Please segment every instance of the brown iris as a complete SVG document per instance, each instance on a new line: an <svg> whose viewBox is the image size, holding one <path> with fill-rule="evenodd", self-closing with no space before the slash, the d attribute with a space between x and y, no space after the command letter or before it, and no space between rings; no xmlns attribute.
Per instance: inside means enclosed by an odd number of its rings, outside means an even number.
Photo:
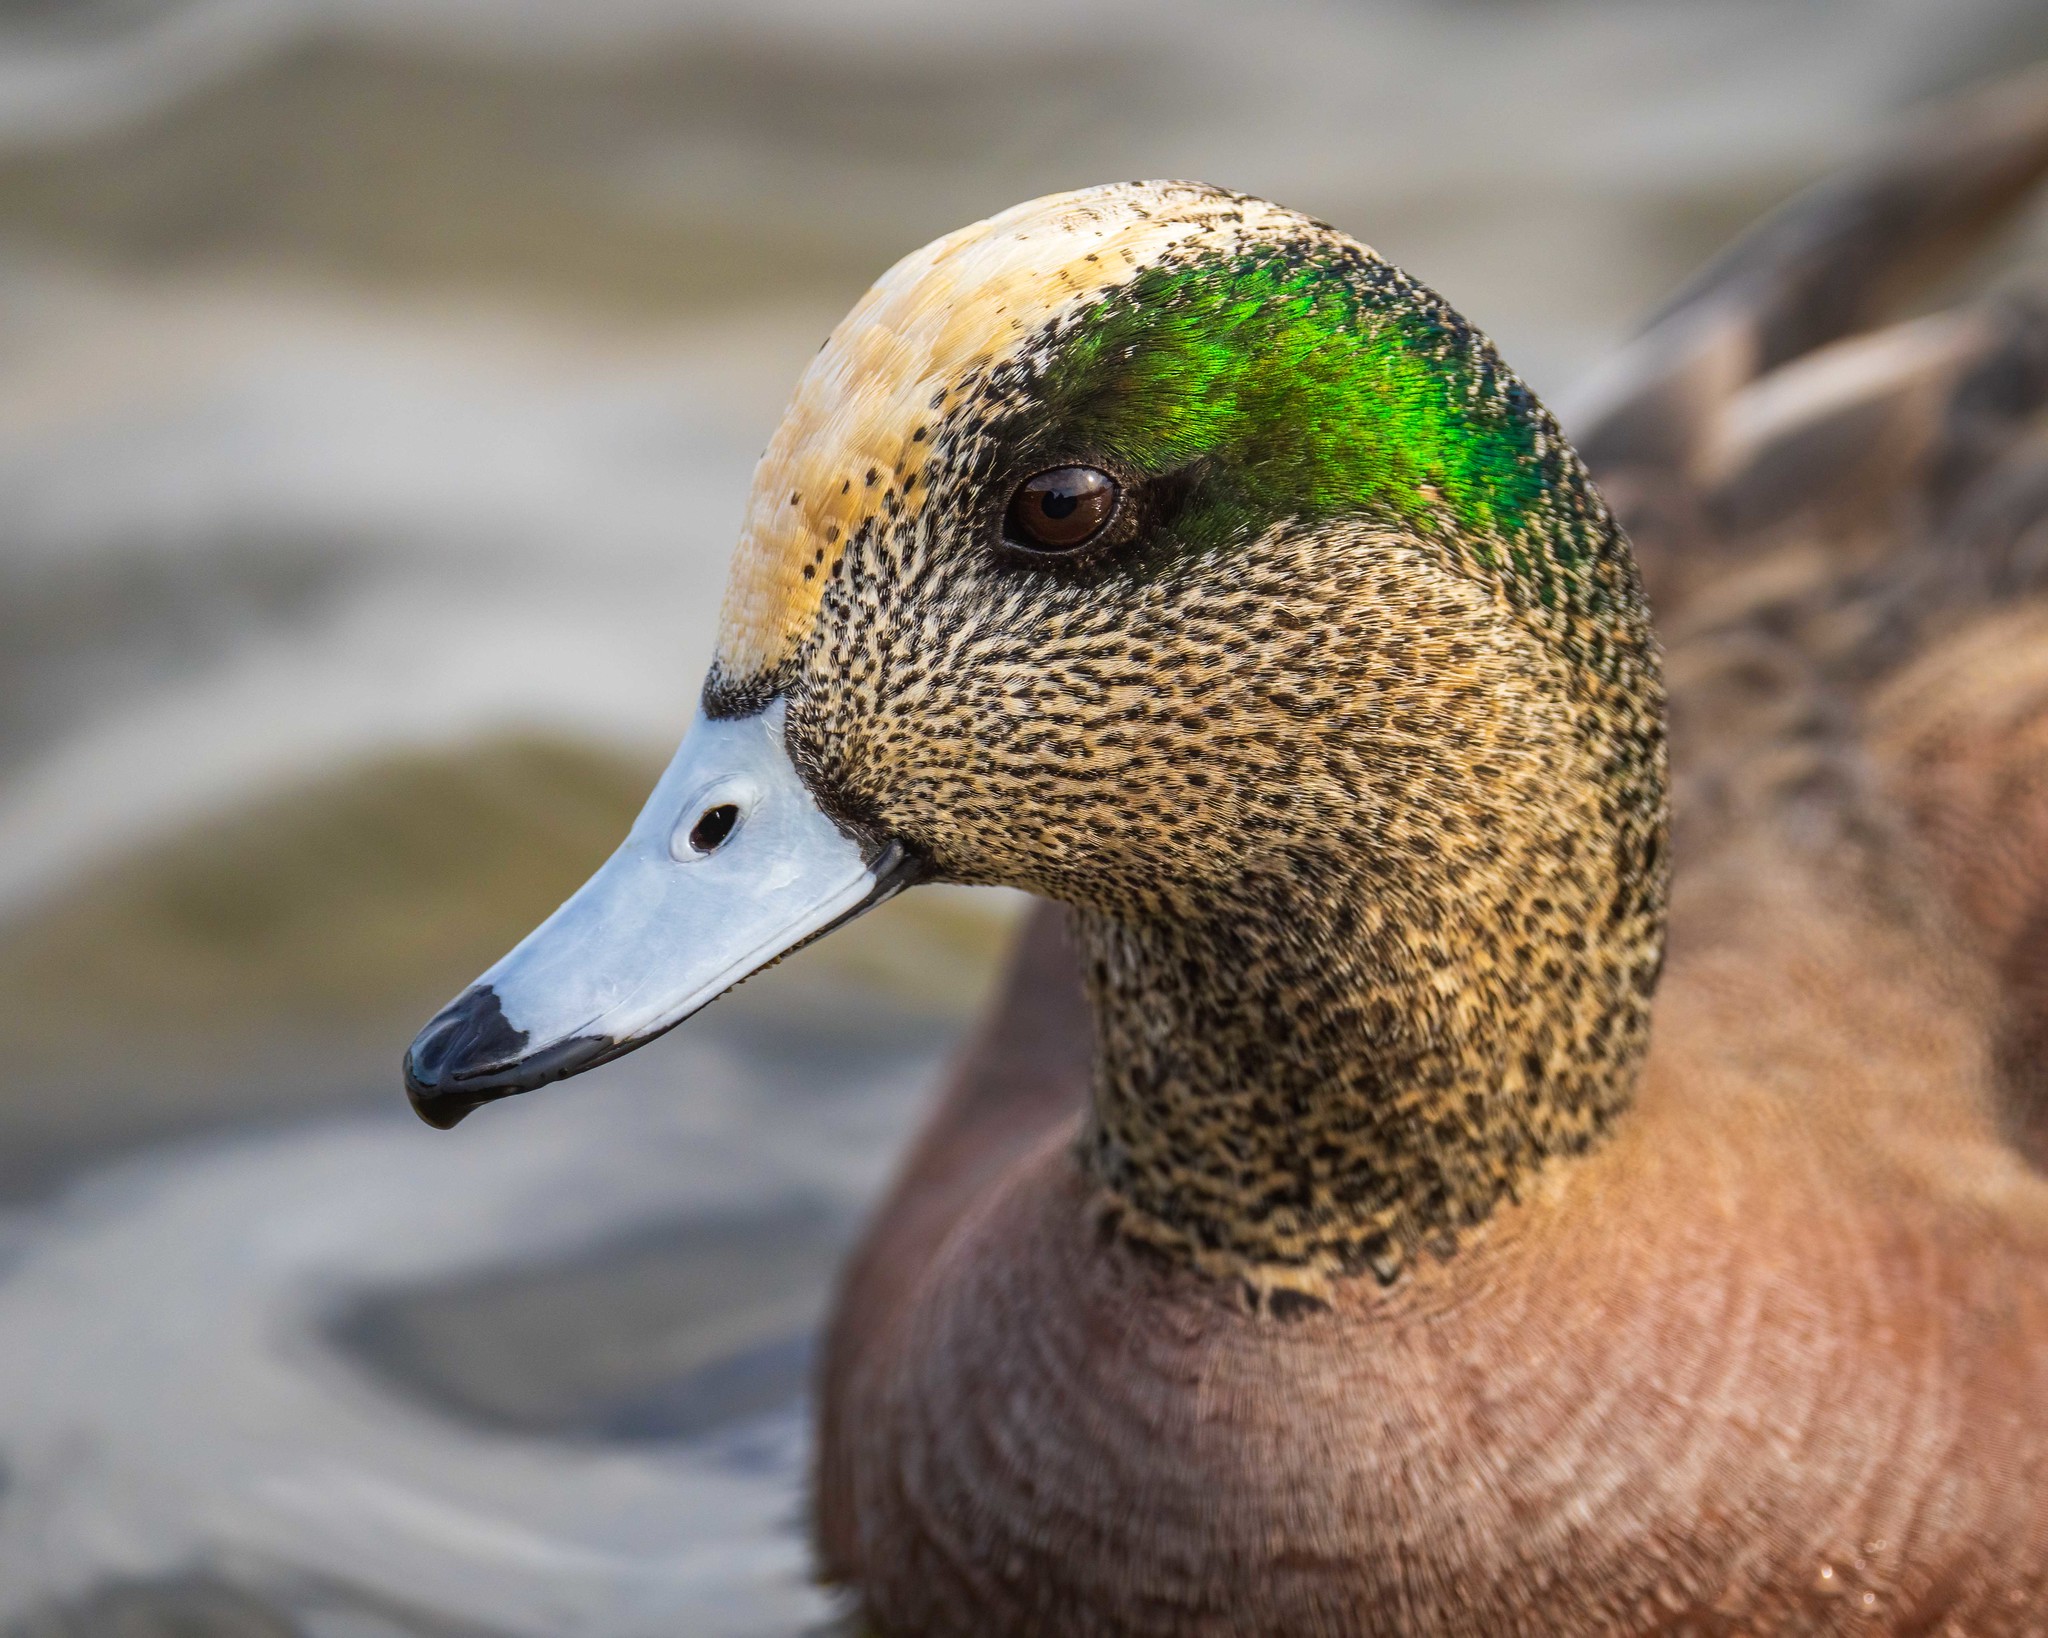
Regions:
<svg viewBox="0 0 2048 1638"><path fill-rule="evenodd" d="M1043 552L1066 552L1082 547L1101 533L1115 514L1119 492L1117 482L1105 471L1087 465L1052 467L1025 480L1012 495L1004 530L1012 543Z"/></svg>

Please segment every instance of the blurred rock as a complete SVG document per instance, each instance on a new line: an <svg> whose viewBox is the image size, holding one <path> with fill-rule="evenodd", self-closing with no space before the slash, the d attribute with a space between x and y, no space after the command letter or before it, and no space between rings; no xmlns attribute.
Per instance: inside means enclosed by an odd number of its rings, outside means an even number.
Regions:
<svg viewBox="0 0 2048 1638"><path fill-rule="evenodd" d="M550 1266L496 1272L478 1279L376 1294L337 1316L331 1332L341 1347L394 1383L442 1410L495 1430L531 1435L607 1439L699 1439L793 1405L807 1384L812 1331L852 1225L816 1205L794 1200L755 1214L695 1221L592 1249Z"/></svg>
<svg viewBox="0 0 2048 1638"><path fill-rule="evenodd" d="M11 1630L7 1638L305 1638L301 1628L277 1610L213 1580L181 1579L177 1581L111 1587L69 1604L28 1617Z"/></svg>
<svg viewBox="0 0 2048 1638"><path fill-rule="evenodd" d="M491 1638L481 1629L362 1603L347 1593L331 1590L294 1597L285 1605L207 1575L116 1583L33 1614L7 1629L5 1638Z"/></svg>
<svg viewBox="0 0 2048 1638"><path fill-rule="evenodd" d="M848 55L803 40L727 32L608 60L531 60L342 37L310 38L258 56L190 96L131 124L0 158L0 218L17 233L99 258L160 267L278 264L335 271L368 282L491 288L644 314L826 291L843 304L905 249L990 208L982 160L1084 142L1090 113L1114 101L1121 125L1173 116L1164 88L1130 52L1106 41L1066 59L1059 75L1016 75L1007 42L993 35L946 51ZM914 173L916 186L876 189L878 174Z"/></svg>

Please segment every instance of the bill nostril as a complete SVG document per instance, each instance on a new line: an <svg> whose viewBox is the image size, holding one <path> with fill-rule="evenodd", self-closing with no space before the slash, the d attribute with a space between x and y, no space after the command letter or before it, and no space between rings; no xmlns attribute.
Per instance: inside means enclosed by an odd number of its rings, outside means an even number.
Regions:
<svg viewBox="0 0 2048 1638"><path fill-rule="evenodd" d="M735 833L753 822L765 799L760 783L744 774L727 775L696 786L674 811L676 815L668 844L669 857L681 864L700 862L729 844Z"/></svg>
<svg viewBox="0 0 2048 1638"><path fill-rule="evenodd" d="M691 848L702 855L713 852L730 837L739 820L739 810L736 804L727 802L712 806L702 812L689 832L688 841Z"/></svg>

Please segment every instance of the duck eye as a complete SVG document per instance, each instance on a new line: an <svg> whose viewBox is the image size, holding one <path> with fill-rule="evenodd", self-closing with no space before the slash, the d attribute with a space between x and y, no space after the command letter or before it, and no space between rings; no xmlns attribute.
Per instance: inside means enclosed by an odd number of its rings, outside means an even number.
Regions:
<svg viewBox="0 0 2048 1638"><path fill-rule="evenodd" d="M1040 552L1067 552L1084 545L1101 533L1115 514L1120 487L1108 473L1094 467L1075 465L1047 469L1023 481L1011 499L1005 521L1005 535L1014 544Z"/></svg>

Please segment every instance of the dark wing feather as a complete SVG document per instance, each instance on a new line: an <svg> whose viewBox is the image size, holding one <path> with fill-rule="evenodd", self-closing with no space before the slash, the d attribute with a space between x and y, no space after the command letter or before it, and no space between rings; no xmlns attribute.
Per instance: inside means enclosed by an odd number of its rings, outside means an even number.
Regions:
<svg viewBox="0 0 2048 1638"><path fill-rule="evenodd" d="M1713 422L1732 396L1753 380L1822 347L1886 321L1936 277L1969 257L2025 201L2048 168L2048 67L2022 75L1929 111L1867 160L1795 197L1707 265L1595 379L1568 420L1580 450L1603 478L1639 468L1685 472L1710 440Z"/></svg>
<svg viewBox="0 0 2048 1638"><path fill-rule="evenodd" d="M1668 643L1679 861L1696 872L1775 846L1829 861L1843 889L1922 901L1987 958L2000 988L1999 1043L2018 1140L2039 1160L2048 1154L2048 665L2048 303L2019 281L2000 295L1963 292L1950 307L1900 317L2016 214L2048 170L2048 71L2038 68L1925 113L1867 162L1793 200L1701 272L1618 358L1581 408L1580 444L1635 540Z"/></svg>

